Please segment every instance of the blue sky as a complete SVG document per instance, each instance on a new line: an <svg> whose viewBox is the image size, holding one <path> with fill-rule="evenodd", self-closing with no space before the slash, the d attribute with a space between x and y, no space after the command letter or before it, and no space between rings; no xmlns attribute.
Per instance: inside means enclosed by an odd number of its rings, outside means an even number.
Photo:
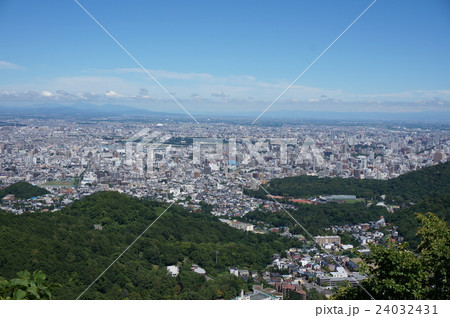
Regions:
<svg viewBox="0 0 450 318"><path fill-rule="evenodd" d="M80 0L81 4L185 106L193 113L213 112L218 113L263 111L372 1L363 0L253 1L120 1ZM333 111L374 111L393 112L450 111L450 3L446 0L413 1L401 0L379 0L272 106L271 111L306 110ZM71 0L36 1L0 0L0 105L23 105L48 102L66 104L82 102L102 104L111 103L136 106L151 110L180 111L179 107Z"/></svg>

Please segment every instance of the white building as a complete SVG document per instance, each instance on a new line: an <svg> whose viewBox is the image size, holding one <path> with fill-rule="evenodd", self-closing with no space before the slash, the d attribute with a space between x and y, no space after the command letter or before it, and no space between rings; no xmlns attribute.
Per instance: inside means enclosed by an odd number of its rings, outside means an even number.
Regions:
<svg viewBox="0 0 450 318"><path fill-rule="evenodd" d="M239 270L236 268L231 268L229 269L230 275L234 275L238 277L239 275Z"/></svg>
<svg viewBox="0 0 450 318"><path fill-rule="evenodd" d="M329 273L333 276L332 277L336 278L341 277L348 277L348 275L344 268L340 266L338 267L336 267L336 271L335 272L331 272Z"/></svg>
<svg viewBox="0 0 450 318"><path fill-rule="evenodd" d="M169 274L173 277L177 277L179 274L179 268L175 265L170 265L172 266L167 266L167 270Z"/></svg>

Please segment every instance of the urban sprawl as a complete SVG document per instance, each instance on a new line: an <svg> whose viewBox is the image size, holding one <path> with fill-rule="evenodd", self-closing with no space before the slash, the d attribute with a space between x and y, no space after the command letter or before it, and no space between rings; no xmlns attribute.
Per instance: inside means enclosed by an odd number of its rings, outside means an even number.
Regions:
<svg viewBox="0 0 450 318"><path fill-rule="evenodd" d="M425 128L379 127L348 125L316 125L312 124L271 126L240 125L216 122L196 125L165 119L155 122L116 120L64 120L25 119L6 119L0 125L0 189L22 180L46 189L51 193L26 200L17 199L11 195L2 198L0 209L17 214L36 211L50 212L57 211L83 197L99 191L116 191L137 197L177 203L194 212L200 209L200 202L212 205L211 213L219 217L221 221L241 230L262 233L269 231L292 237L288 229L278 228L262 229L258 226L240 221L240 217L256 209L282 213L283 208L296 208L286 203L277 203L275 195L262 199L245 196L244 188L256 189L272 179L303 175L368 179L390 179L408 172L447 161L450 151L449 131ZM258 272L247 269L230 268L230 273L245 279L252 278L255 282L252 293L240 295L237 299L288 299L293 291L305 298L305 293L301 286L312 288L327 296L331 295L330 289L344 280L354 284L366 277L358 273L358 265L344 254L333 252L351 250L354 246L341 243L340 233L346 232L360 243L360 251L365 252L369 243L375 243L386 234L398 238L398 233L381 219L353 225L335 225L331 229L335 235L314 237L315 243L303 248L293 248L275 255L267 268L283 270L285 274L270 270ZM316 204L324 203L328 200L340 200L339 196L322 196L315 198L294 198ZM179 274L176 266L168 266L168 272L173 275ZM202 275L208 275L199 266L193 266L192 270ZM350 192L346 198L357 199ZM263 289L263 282L271 286ZM390 212L393 206L385 206Z"/></svg>

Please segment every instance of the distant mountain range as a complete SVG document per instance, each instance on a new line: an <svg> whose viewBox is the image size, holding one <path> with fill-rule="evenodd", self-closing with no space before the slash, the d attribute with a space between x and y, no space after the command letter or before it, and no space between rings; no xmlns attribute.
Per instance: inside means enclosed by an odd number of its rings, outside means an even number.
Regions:
<svg viewBox="0 0 450 318"><path fill-rule="evenodd" d="M128 115L133 116L141 115L152 116L174 116L175 114L151 111L128 106L111 104L99 105L84 103L78 103L70 105L52 104L39 104L28 106L14 107L0 106L0 112L4 115L35 116L40 116L71 117L102 116L124 116Z"/></svg>
<svg viewBox="0 0 450 318"><path fill-rule="evenodd" d="M21 116L37 116L61 118L62 117L71 117L136 116L163 117L186 117L187 115L181 109L170 112L158 112L130 106L111 104L100 105L85 103L77 103L70 105L64 105L53 103L47 104L37 104L29 106L14 107L6 106L0 106L0 112L2 115ZM268 110L258 121L260 124L269 120L281 120L285 121L300 120L336 120L359 121L408 121L448 123L450 120L450 111L446 112L400 112L394 113L372 112L336 112L314 111L292 110ZM250 118L252 122L256 117L260 115L260 112L236 112L218 113L210 110L206 112L190 111L194 116L200 119L205 118Z"/></svg>

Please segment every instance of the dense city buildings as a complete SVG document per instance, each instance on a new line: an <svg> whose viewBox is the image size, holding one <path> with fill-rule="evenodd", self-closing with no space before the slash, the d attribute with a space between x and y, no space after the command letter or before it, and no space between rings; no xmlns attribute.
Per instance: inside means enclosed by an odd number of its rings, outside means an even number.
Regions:
<svg viewBox="0 0 450 318"><path fill-rule="evenodd" d="M141 122L121 120L47 120L31 119L7 119L0 128L0 177L1 187L23 180L47 189L50 194L15 205L12 197L3 198L2 207L15 213L37 209L56 210L83 196L99 191L114 190L135 196L180 203L194 211L202 201L213 205L212 214L239 217L256 208L279 209L270 198L265 200L249 197L243 194L243 188L256 188L272 179L301 175L369 179L390 179L407 172L448 161L450 144L448 130L435 128L410 129L405 126L394 126L342 124L318 125L314 124L261 126L243 125L215 122L196 126L186 123L163 119L159 122ZM320 200L337 201L355 197L349 192L348 197L336 196L322 196ZM308 202L307 198L294 198Z"/></svg>

